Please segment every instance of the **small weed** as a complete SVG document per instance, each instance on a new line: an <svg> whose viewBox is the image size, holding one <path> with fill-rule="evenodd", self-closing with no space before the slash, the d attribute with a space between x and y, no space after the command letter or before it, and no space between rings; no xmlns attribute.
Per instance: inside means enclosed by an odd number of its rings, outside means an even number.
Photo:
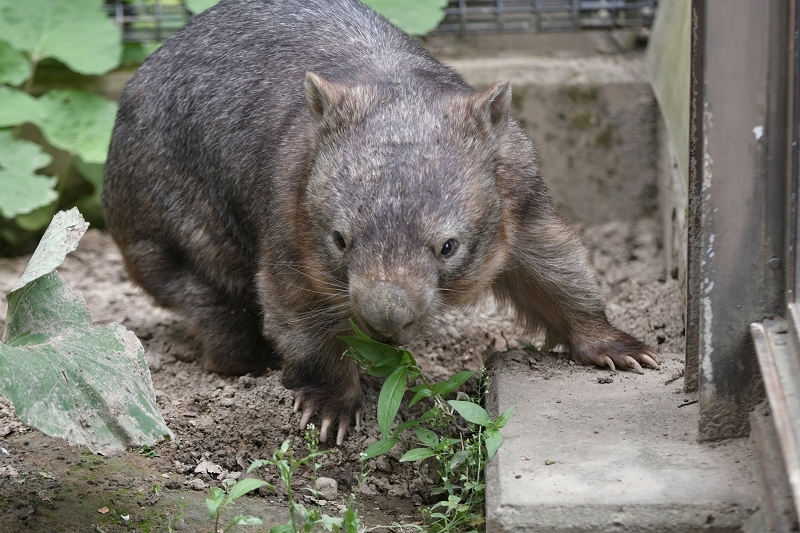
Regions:
<svg viewBox="0 0 800 533"><path fill-rule="evenodd" d="M361 521L356 510L349 505L341 517L333 517L322 513L318 507L307 508L301 503L295 502L291 480L295 472L300 468L311 464L312 472L312 484L316 479L316 474L321 466L316 460L328 452L318 450L319 440L314 425L310 425L305 434L306 446L310 453L301 459L294 458L290 439L285 440L279 449L274 452L271 460L255 460L248 469L248 473L261 466L272 466L278 469L279 476L285 488L289 506L290 520L286 523L270 528L270 533L309 533L320 527L327 531L343 531L347 533L357 533L361 527ZM319 496L313 488L307 488L315 497ZM274 491L275 487L269 486Z"/></svg>
<svg viewBox="0 0 800 533"><path fill-rule="evenodd" d="M214 533L220 531L219 526L220 518L224 509L240 497L263 486L268 484L264 481L253 478L246 478L234 483L234 480L229 479L223 480L224 488L214 487L210 488L210 497L205 499L210 518L214 521ZM226 525L222 531L226 532L236 525L262 525L263 521L261 518L248 515L238 515Z"/></svg>
<svg viewBox="0 0 800 533"><path fill-rule="evenodd" d="M156 450L150 446L144 445L138 451L139 454L144 456L150 459L155 458L160 456Z"/></svg>
<svg viewBox="0 0 800 533"><path fill-rule="evenodd" d="M404 439L404 433L413 429L415 438L411 439L417 446L407 451L401 458L401 462L419 461L435 458L441 484L431 492L443 499L423 512L427 522L425 527L414 524L394 525L400 529L414 529L433 533L446 532L470 531L482 528L485 497L484 469L501 445L503 438L500 429L505 426L513 412L513 407L493 419L479 403L482 398L470 399L445 400L445 396L455 392L477 372L471 371L459 372L443 382L431 383L425 376L411 353L372 340L351 323L355 333L355 337L339 337L351 347L346 353L368 374L386 378L378 399L378 424L383 438L369 447L362 455L362 461L387 453ZM432 400L434 406L418 418L405 421L391 429L406 390L415 393L409 403L409 408L427 398ZM481 384L483 391L489 385L485 376ZM466 421L464 426L457 416Z"/></svg>

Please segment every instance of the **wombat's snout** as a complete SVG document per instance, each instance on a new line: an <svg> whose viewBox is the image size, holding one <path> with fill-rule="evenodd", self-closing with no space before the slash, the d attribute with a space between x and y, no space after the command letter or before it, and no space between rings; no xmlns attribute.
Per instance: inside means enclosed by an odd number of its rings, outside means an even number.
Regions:
<svg viewBox="0 0 800 533"><path fill-rule="evenodd" d="M390 283L383 282L376 285L364 296L360 309L360 315L373 329L386 338L390 338L404 327L414 321L415 313L404 291Z"/></svg>

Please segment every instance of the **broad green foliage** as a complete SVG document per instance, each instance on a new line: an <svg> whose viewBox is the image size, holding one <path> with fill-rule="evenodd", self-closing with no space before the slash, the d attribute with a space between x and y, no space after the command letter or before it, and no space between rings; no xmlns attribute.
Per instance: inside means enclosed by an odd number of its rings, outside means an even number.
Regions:
<svg viewBox="0 0 800 533"><path fill-rule="evenodd" d="M117 109L116 103L110 102L94 94L83 91L71 89L72 90L54 90L39 98L43 117L36 122L50 144L73 155L78 155L86 163L101 164L105 162Z"/></svg>
<svg viewBox="0 0 800 533"><path fill-rule="evenodd" d="M4 41L0 40L0 83L7 83L14 86L22 84L30 75L30 63L26 57Z"/></svg>
<svg viewBox="0 0 800 533"><path fill-rule="evenodd" d="M37 99L22 91L8 87L0 84L0 128L28 123L35 123L41 120L43 113L42 107Z"/></svg>
<svg viewBox="0 0 800 533"><path fill-rule="evenodd" d="M185 4L188 10L195 14L197 14L217 4L221 0L185 0Z"/></svg>
<svg viewBox="0 0 800 533"><path fill-rule="evenodd" d="M59 60L72 70L82 74L102 74L116 67L119 63L122 49L121 30L100 8L103 2L96 0L0 0L0 34L16 50L27 54L32 62L37 63L46 58L53 58Z"/></svg>
<svg viewBox="0 0 800 533"><path fill-rule="evenodd" d="M28 213L43 204L50 203L58 197L54 189L56 178L34 175L35 170L50 164L51 157L37 145L28 141L14 139L9 130L0 130L0 215L7 218L12 218L18 215Z"/></svg>
<svg viewBox="0 0 800 533"><path fill-rule="evenodd" d="M41 61L51 57L79 74L101 74L119 66L122 52L121 29L104 13L102 0L0 0L0 103L0 129L0 146L0 160L8 151L10 142L14 149L24 144L21 138L38 139L25 124L35 125L50 146L66 152L69 157L58 159L59 165L49 170L55 177L33 177L33 171L46 166L33 158L42 156L25 141L23 154L32 157L27 163L16 159L15 166L0 161L0 253L14 253L17 247L36 238L57 210L79 205L95 218L99 217L99 204L102 166L106 158L117 106L93 93L75 89L61 89L48 92L37 98L31 95L36 70ZM94 193L88 195L86 183L69 176L74 170L93 186Z"/></svg>
<svg viewBox="0 0 800 533"><path fill-rule="evenodd" d="M118 324L101 327L92 324L88 309L80 293L70 290L55 269L75 247L88 226L77 209L55 216L20 280L6 297L8 301L7 321L0 345L0 393L13 403L17 414L23 422L49 435L67 439L70 444L86 445L91 451L108 455L124 451L129 446L151 446L164 436L172 436L158 410L143 349L137 338Z"/></svg>
<svg viewBox="0 0 800 533"><path fill-rule="evenodd" d="M424 35L437 27L444 17L444 8L447 4L447 0L361 0L367 5L404 31L412 35ZM186 7L195 15L217 4L221 0L185 0Z"/></svg>
<svg viewBox="0 0 800 533"><path fill-rule="evenodd" d="M443 9L447 4L447 0L361 0L404 31L412 35L424 35L436 28L445 16Z"/></svg>

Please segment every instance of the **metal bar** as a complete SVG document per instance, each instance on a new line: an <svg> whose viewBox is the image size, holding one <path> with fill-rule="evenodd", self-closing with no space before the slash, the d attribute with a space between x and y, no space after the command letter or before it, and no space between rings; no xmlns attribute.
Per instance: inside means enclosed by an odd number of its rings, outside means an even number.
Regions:
<svg viewBox="0 0 800 533"><path fill-rule="evenodd" d="M690 107L688 202L687 301L685 332L686 336L684 389L686 393L696 391L698 387L700 340L701 273L702 215L702 204L703 124L704 86L705 0L692 0L691 13L691 42Z"/></svg>
<svg viewBox="0 0 800 533"><path fill-rule="evenodd" d="M699 306L699 390L700 405L699 438L704 441L746 436L749 432L748 413L764 396L748 325L780 312L782 300L783 276L780 265L769 264L783 241L772 234L779 233L785 210L775 192L783 189L784 175L781 166L785 161L779 139L786 99L781 99L781 42L786 49L785 36L787 0L770 0L766 2L730 2L723 0L705 0L705 18L698 23L705 26L703 79L705 83L703 105L701 206L699 292L692 295L692 303Z"/></svg>
<svg viewBox="0 0 800 533"><path fill-rule="evenodd" d="M800 515L800 452L800 427L797 423L800 418L800 387L797 379L800 374L800 352L795 336L791 334L787 322L780 319L751 324L750 329L756 351L759 365L769 401L795 505L796 512Z"/></svg>

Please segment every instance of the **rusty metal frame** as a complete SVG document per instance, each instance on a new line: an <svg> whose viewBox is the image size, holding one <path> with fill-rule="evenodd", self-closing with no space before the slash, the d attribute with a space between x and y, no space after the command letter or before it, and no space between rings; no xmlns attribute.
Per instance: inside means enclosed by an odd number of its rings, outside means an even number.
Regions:
<svg viewBox="0 0 800 533"><path fill-rule="evenodd" d="M786 217L786 84L789 0L755 1L693 0L694 54L692 77L692 94L689 221L690 225L687 295L687 361L697 364L700 407L699 436L702 441L746 436L749 432L748 412L765 396L748 325L785 312L786 307L783 253Z"/></svg>

